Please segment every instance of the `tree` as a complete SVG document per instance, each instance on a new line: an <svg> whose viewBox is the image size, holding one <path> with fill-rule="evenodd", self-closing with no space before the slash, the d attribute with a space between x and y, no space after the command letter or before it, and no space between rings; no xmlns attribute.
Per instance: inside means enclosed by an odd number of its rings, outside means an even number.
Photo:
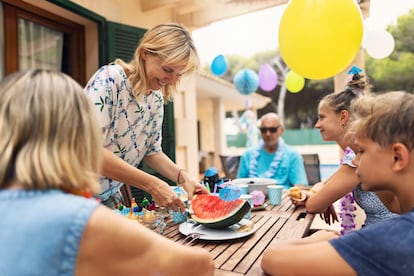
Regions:
<svg viewBox="0 0 414 276"><path fill-rule="evenodd" d="M386 29L393 35L395 42L395 47L393 52L389 57L379 60L374 59L366 55L366 70L368 73L373 92L382 92L394 90L402 90L410 93L414 93L414 38L413 34L414 30L414 9L407 14L400 16L395 26L391 25Z"/></svg>

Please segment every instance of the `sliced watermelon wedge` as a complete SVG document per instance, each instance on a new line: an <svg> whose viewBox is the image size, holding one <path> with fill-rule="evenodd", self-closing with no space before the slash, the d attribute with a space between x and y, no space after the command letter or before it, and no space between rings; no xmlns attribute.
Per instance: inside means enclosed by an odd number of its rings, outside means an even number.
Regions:
<svg viewBox="0 0 414 276"><path fill-rule="evenodd" d="M249 203L245 200L239 199L232 201L225 201L219 198L218 196L209 194L199 194L194 197L191 203L192 214L191 215L192 219L203 225L207 227L216 229L225 228L239 222L249 211L250 207Z"/></svg>

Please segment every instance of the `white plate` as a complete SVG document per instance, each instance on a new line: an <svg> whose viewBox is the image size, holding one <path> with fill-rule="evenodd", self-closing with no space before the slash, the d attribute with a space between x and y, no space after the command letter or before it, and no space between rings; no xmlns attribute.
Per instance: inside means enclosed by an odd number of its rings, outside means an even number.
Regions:
<svg viewBox="0 0 414 276"><path fill-rule="evenodd" d="M201 240L209 240L216 241L234 239L245 237L250 235L254 233L257 229L256 225L251 221L243 218L240 222L229 227L224 229L213 229L205 227L202 225L198 225L194 226L194 223L188 222L181 223L179 226L179 232L187 236L189 233L196 232L202 235L198 238ZM243 230L244 227L247 230Z"/></svg>

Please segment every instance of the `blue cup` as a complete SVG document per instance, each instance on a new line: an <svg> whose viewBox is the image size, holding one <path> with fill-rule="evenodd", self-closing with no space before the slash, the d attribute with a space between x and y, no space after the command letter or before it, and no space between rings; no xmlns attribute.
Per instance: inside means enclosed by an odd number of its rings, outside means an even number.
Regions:
<svg viewBox="0 0 414 276"><path fill-rule="evenodd" d="M283 185L268 185L267 188L268 192L269 202L271 205L280 205L282 200Z"/></svg>
<svg viewBox="0 0 414 276"><path fill-rule="evenodd" d="M185 222L188 218L188 213L189 212L185 211L183 213L180 211L171 211L171 213L173 220L174 223L180 223Z"/></svg>

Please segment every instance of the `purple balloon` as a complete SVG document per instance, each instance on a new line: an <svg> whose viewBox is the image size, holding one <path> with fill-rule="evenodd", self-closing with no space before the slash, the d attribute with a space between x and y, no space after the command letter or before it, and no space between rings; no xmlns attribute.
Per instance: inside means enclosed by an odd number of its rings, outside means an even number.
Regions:
<svg viewBox="0 0 414 276"><path fill-rule="evenodd" d="M278 80L277 74L273 67L268 64L263 64L260 66L259 73L259 84L261 89L268 92L273 90L276 87Z"/></svg>

